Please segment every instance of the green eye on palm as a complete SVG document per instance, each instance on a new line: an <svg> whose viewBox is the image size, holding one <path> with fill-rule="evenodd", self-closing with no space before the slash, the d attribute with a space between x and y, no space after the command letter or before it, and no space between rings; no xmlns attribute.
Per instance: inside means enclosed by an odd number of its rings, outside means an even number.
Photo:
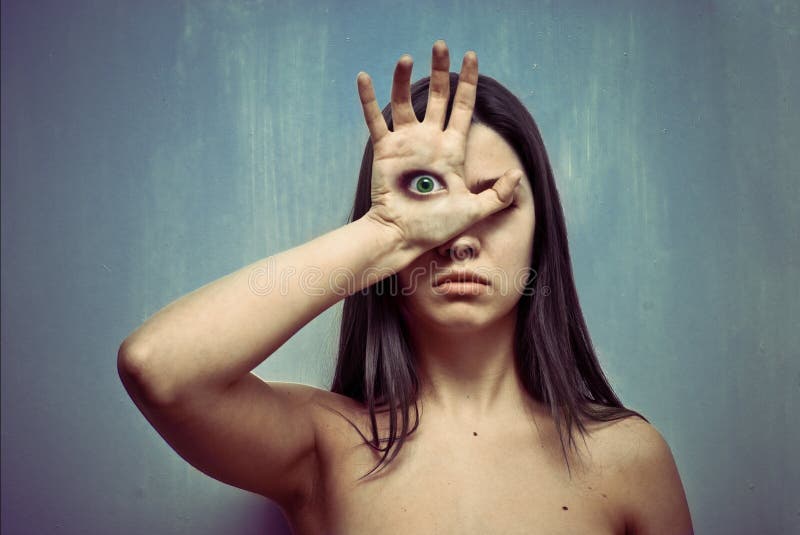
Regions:
<svg viewBox="0 0 800 535"><path fill-rule="evenodd" d="M419 175L411 179L410 186L415 192L420 193L430 193L433 191L439 191L434 189L435 185L438 181L434 178L429 175ZM446 189L442 187L438 189Z"/></svg>

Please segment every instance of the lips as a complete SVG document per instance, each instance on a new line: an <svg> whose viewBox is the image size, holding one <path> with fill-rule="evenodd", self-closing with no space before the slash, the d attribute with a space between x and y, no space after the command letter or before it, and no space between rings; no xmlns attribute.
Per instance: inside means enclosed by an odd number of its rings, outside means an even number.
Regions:
<svg viewBox="0 0 800 535"><path fill-rule="evenodd" d="M446 282L474 282L489 286L489 279L482 275L469 270L454 270L443 274L436 277L434 286L439 286Z"/></svg>

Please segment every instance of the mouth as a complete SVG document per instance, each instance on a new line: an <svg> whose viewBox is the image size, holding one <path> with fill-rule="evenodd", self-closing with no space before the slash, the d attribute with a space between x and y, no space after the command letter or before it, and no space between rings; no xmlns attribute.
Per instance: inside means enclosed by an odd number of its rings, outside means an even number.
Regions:
<svg viewBox="0 0 800 535"><path fill-rule="evenodd" d="M434 286L441 286L445 284L456 285L463 285L467 286L472 285L479 285L488 286L489 282L487 278L480 274L470 271L463 270L463 271L450 272L436 277Z"/></svg>

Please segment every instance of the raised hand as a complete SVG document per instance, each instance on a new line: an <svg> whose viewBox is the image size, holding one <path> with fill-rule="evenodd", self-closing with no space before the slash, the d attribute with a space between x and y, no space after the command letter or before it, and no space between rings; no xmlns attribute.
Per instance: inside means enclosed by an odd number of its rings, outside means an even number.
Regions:
<svg viewBox="0 0 800 535"><path fill-rule="evenodd" d="M389 129L378 106L370 78L366 73L360 72L357 79L359 94L374 150L371 195L372 205L366 216L397 231L407 245L425 251L437 246L467 229L478 221L510 205L523 170L510 169L490 188L476 194L467 189L464 168L467 136L475 103L478 76L477 55L472 51L467 52L463 59L451 115L447 128L443 129L450 92L449 55L446 44L440 40L433 44L432 72L426 112L423 122L417 121L410 98L410 82L413 60L407 54L400 58L395 68L391 98L393 132Z"/></svg>

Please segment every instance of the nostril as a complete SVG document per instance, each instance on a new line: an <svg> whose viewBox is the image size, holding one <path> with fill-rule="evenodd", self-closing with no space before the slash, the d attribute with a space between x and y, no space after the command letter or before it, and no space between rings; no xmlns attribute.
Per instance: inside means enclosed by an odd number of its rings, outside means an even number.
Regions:
<svg viewBox="0 0 800 535"><path fill-rule="evenodd" d="M456 260L460 260L471 259L475 254L474 248L467 246L463 247L454 247L449 250L449 255L451 259Z"/></svg>
<svg viewBox="0 0 800 535"><path fill-rule="evenodd" d="M480 249L479 241L473 236L462 235L453 241L446 244L441 245L438 250L439 254L443 256L448 257L453 260L459 260L470 259L478 256Z"/></svg>

